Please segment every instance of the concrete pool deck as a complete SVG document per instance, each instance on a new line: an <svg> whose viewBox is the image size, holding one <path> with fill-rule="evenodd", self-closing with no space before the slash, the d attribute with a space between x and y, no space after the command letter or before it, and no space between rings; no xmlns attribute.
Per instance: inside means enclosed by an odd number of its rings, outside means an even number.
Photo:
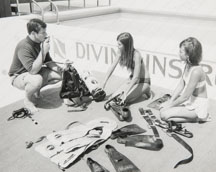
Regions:
<svg viewBox="0 0 216 172"><path fill-rule="evenodd" d="M68 109L58 95L59 89L59 85L45 89L42 93L45 98L39 102L40 113L33 115L39 124L35 126L29 118L7 121L13 110L23 107L23 92L14 88L10 84L10 79L7 75L14 49L18 41L26 36L26 20L18 18L8 18L6 19L1 19L0 26L1 30L0 37L3 41L0 42L1 57L0 78L0 94L1 98L0 107L0 134L1 138L0 147L0 171L9 172L22 172L37 171L39 172L60 171L56 165L35 151L33 146L30 150L25 148L25 141L33 141L44 135L51 133L54 130L58 131L65 128L68 123L77 120L84 123L96 118L103 116L108 117L117 121L119 127L129 124L135 123L147 130L147 134L152 134L152 131L148 129L146 122L139 116L138 107L146 108L146 105L154 99L138 102L130 107L132 112L133 118L132 122L128 123L124 122L119 122L111 112L103 109L104 102L97 103L93 101L85 112L68 112ZM192 19L159 16L147 16L142 23L135 17L124 14L119 15L123 18L104 17L109 22L103 25L103 20L101 16L94 18L70 21L67 23L74 25L73 27L53 24L48 24L48 32L52 35L68 37L66 32L73 33L71 38L92 43L93 42L112 47L116 45L115 38L121 32L126 30L134 33L136 47L140 49L144 48L150 52L166 54L177 56L179 42L186 37L192 35L198 37L203 44L204 52L205 56L210 63L214 64L215 58L216 40L213 35L216 35L216 26L214 20ZM216 158L216 140L214 135L216 119L214 115L216 111L215 100L211 100L210 105L209 112L212 116L212 121L202 124L185 124L186 128L194 134L193 139L183 138L193 148L194 154L194 158L192 162L188 164L180 166L174 170L173 167L177 162L189 156L186 150L178 143L160 129L158 129L165 146L159 151L152 151L141 149L126 147L117 143L116 140L109 140L103 144L96 150L92 151L85 155L76 163L65 171L82 172L86 172L90 171L85 161L89 157L93 158L112 172L115 171L104 151L105 144L110 144L133 161L143 172L167 172L171 171L200 172L206 171L211 172L216 170L215 160ZM115 90L123 80L123 78L115 76L111 80L106 90L108 95ZM173 86L169 90L153 85L152 89L155 93L155 98L165 93L170 92ZM125 8L132 4L135 9L141 7L137 1L128 1L122 4ZM102 82L107 66L94 74ZM198 14L207 15L207 11L200 8L194 4L193 9L198 11ZM215 89L215 69L213 67L211 80L213 84L212 89ZM153 9L153 7L148 0L142 8L146 8ZM166 8L155 6L155 10L173 9L171 5ZM202 5L206 7L209 5L209 9L213 8L212 3L206 3ZM159 118L159 111L153 110L154 114ZM140 23L140 28L133 27L135 23ZM182 5L182 9L189 13L190 11ZM121 24L121 27L114 27L116 23ZM210 10L213 17L216 11ZM160 81L155 78L154 82ZM66 21L63 25L67 25ZM102 26L98 25L102 22ZM159 77L163 78L163 74ZM171 0L166 0L167 3ZM129 24L126 23L134 21Z"/></svg>
<svg viewBox="0 0 216 172"><path fill-rule="evenodd" d="M35 147L41 143L34 144L32 148L28 149L25 148L27 141L35 141L40 137L49 134L54 130L56 131L64 129L70 122L77 121L84 123L102 117L107 117L116 121L119 127L135 123L148 131L145 134L153 135L152 131L149 129L145 120L141 118L138 109L140 107L147 108L146 105L156 98L170 91L161 88L152 86L155 97L145 101L141 99L129 107L132 113L132 122L119 122L111 111L106 111L103 107L105 102L93 102L88 105L88 109L83 112L76 112L70 111L70 107L65 106L59 96L59 91L60 87L57 84L56 87L44 90L42 94L45 98L40 100L38 106L40 111L32 117L39 123L36 126L29 118L21 119L16 119L11 121L7 121L13 109L17 109L23 106L23 101L21 100L0 109L0 126L1 136L0 151L1 160L0 171L9 172L13 171L20 172L27 172L31 171L44 172L57 172L60 170L56 164L52 163L49 159L44 157L34 150ZM105 145L109 144L113 146L119 151L133 161L136 166L143 172L162 171L182 171L189 172L193 171L200 172L211 172L215 170L216 166L214 161L216 157L215 150L216 152L216 140L214 136L215 124L216 120L214 114L216 110L215 106L215 102L211 102L209 111L212 116L212 121L202 124L184 124L188 130L192 132L194 136L193 138L187 138L181 137L193 148L194 154L194 160L188 164L182 165L175 169L173 169L174 165L179 161L190 156L189 154L181 145L159 128L158 129L161 139L163 140L164 146L160 151L153 151L125 146L117 143L117 141L109 139L95 150L93 150L84 155L74 164L65 171L81 172L79 171L86 172L90 171L86 163L86 159L90 157L98 162L112 172L116 171L115 170L104 151ZM123 82L123 78L113 76L107 86L106 90L108 95L112 92ZM100 82L103 80L104 74L97 72L93 72ZM152 109L153 113L159 118L159 111Z"/></svg>

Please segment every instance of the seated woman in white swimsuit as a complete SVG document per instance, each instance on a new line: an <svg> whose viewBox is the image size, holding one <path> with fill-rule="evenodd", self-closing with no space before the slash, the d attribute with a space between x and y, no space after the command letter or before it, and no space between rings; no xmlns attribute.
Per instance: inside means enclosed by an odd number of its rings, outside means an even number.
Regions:
<svg viewBox="0 0 216 172"><path fill-rule="evenodd" d="M133 102L139 98L144 95L148 98L150 97L150 77L149 72L145 66L143 60L139 51L134 48L133 39L130 33L125 32L118 35L117 40L118 46L118 50L117 55L114 61L110 67L104 80L103 89L107 83L108 80L116 67L118 63L123 67L126 67L129 72L131 72L129 78L116 92L112 94L112 98L113 97L118 94L124 92L124 93L121 98L122 99L122 103L129 104L133 103Z"/></svg>
<svg viewBox="0 0 216 172"><path fill-rule="evenodd" d="M165 121L186 122L197 122L206 121L208 118L208 99L206 85L206 80L205 73L202 68L199 64L202 59L202 47L200 42L196 38L190 37L181 42L179 48L180 46L180 59L186 63L184 71L179 83L174 92L170 100L166 102L161 105L160 113L161 119Z"/></svg>

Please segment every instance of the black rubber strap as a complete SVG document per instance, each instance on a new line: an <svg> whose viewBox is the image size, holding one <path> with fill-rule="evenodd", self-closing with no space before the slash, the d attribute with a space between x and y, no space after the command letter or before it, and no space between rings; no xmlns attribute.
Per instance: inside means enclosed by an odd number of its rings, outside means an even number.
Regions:
<svg viewBox="0 0 216 172"><path fill-rule="evenodd" d="M147 122L149 125L150 126L154 125L152 121L149 117L148 115L143 115L143 117Z"/></svg>
<svg viewBox="0 0 216 172"><path fill-rule="evenodd" d="M25 118L31 115L30 111L26 108L20 108L20 109L13 111L12 116L8 118L8 121L12 120L16 118Z"/></svg>
<svg viewBox="0 0 216 172"><path fill-rule="evenodd" d="M141 114L148 123L152 129L154 133L155 137L159 137L159 134L153 122L151 121L159 122L160 125L160 120L158 120L154 114L153 114L151 110L145 110L144 112L143 108L140 108L139 110ZM173 133L171 133L171 136L178 142L186 149L191 153L191 156L188 158L182 160L177 163L174 167L175 168L177 168L179 165L186 164L192 161L193 159L193 149L182 139L177 135ZM170 126L166 126L171 128L171 132L176 132L172 130L172 126L168 125ZM175 123L172 123L173 125L175 124L175 126L179 125L180 128L181 126L181 125ZM148 121L150 120L151 122ZM163 126L162 127L163 129Z"/></svg>
<svg viewBox="0 0 216 172"><path fill-rule="evenodd" d="M144 110L146 111L144 112L148 113L148 115L154 123L157 122L157 123L161 123L162 122L158 119L157 118L152 112L151 109Z"/></svg>
<svg viewBox="0 0 216 172"><path fill-rule="evenodd" d="M160 137L157 129L153 122L149 116L150 115L146 115L150 113L147 111L149 113L145 113L144 109L143 108L139 108L139 110L144 119L146 120L148 124L151 128L152 129L155 136L156 137L160 138L158 137Z"/></svg>
<svg viewBox="0 0 216 172"><path fill-rule="evenodd" d="M189 146L191 145L189 145L182 139L177 135L175 134L171 134L172 137L177 141L186 149L191 153L191 156L188 158L182 160L177 163L174 167L175 168L176 168L180 165L182 164L186 164L192 161L193 159L193 149Z"/></svg>
<svg viewBox="0 0 216 172"><path fill-rule="evenodd" d="M139 108L140 113L150 126L154 124L153 123L149 117L145 112L143 108Z"/></svg>
<svg viewBox="0 0 216 172"><path fill-rule="evenodd" d="M152 129L155 136L156 137L160 138L158 137L160 137L157 129L155 126L151 126Z"/></svg>

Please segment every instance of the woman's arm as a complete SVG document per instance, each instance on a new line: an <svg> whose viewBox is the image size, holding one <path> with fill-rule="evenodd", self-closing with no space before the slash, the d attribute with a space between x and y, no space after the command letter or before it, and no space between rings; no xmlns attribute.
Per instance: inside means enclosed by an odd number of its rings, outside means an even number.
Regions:
<svg viewBox="0 0 216 172"><path fill-rule="evenodd" d="M120 55L121 57L119 49L117 55L117 56L109 68L105 77L105 79L103 83L102 88L104 89L106 85L108 80L112 74L118 63L120 59Z"/></svg>
<svg viewBox="0 0 216 172"><path fill-rule="evenodd" d="M192 94L195 89L197 84L200 80L201 79L201 75L202 75L200 70L199 69L195 69L197 70L194 70L191 74L188 85L187 86L184 92L177 98L174 101L170 102L169 108L170 107L172 107L177 106L183 103L187 100L189 99L189 98Z"/></svg>
<svg viewBox="0 0 216 172"><path fill-rule="evenodd" d="M182 76L181 78L175 89L172 94L172 96L169 100L165 102L160 105L160 109L163 108L169 107L171 103L177 99L180 95L185 86L185 84Z"/></svg>
<svg viewBox="0 0 216 172"><path fill-rule="evenodd" d="M171 103L177 99L180 95L182 91L184 88L185 84L183 80L183 78L181 78L178 84L173 93L171 98L167 101L163 103L160 105L160 109L163 108L169 107Z"/></svg>
<svg viewBox="0 0 216 172"><path fill-rule="evenodd" d="M174 91L170 100L171 101L172 101L176 100L177 96L178 98L180 94L184 88L185 84L183 78L181 78L177 86Z"/></svg>

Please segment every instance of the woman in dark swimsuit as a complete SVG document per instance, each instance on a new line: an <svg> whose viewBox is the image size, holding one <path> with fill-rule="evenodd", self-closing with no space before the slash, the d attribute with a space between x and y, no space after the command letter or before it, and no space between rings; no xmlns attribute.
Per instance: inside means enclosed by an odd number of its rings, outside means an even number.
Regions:
<svg viewBox="0 0 216 172"><path fill-rule="evenodd" d="M103 85L103 89L107 83L108 80L112 74L116 67L118 63L123 67L126 67L129 72L131 73L128 80L114 93L113 93L112 97L122 92L124 92L124 93L121 98L123 103L131 103L137 99L145 95L148 99L150 96L150 77L148 69L146 68L141 55L139 51L134 48L133 42L133 38L130 33L125 32L118 35L117 39L118 45L118 50L116 58L110 67L105 78L104 84Z"/></svg>

